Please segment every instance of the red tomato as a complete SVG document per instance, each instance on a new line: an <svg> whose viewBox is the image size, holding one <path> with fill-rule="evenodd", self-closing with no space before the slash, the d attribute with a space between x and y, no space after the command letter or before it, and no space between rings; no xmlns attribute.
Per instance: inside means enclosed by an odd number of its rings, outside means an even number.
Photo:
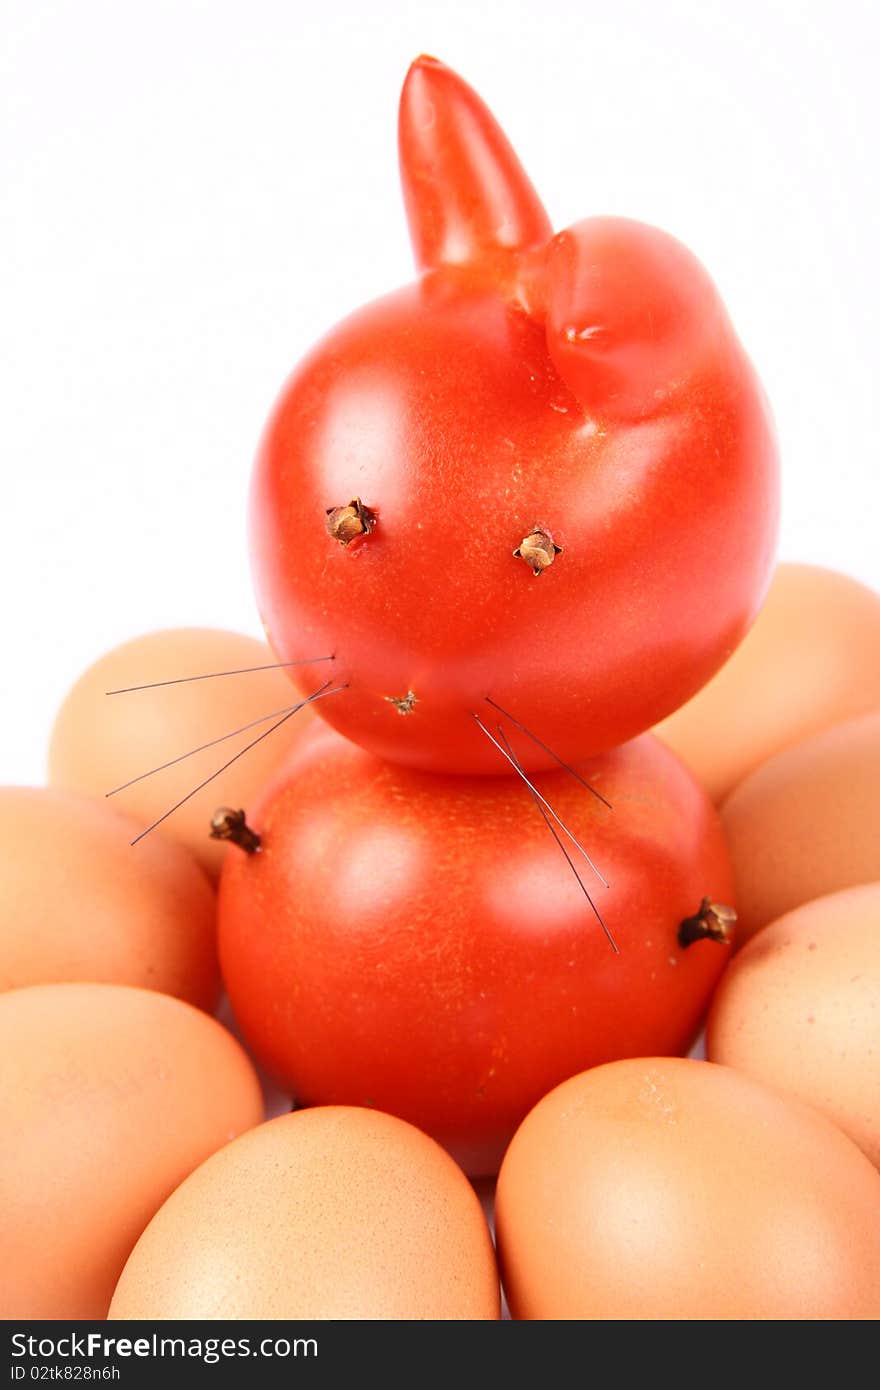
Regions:
<svg viewBox="0 0 880 1390"><path fill-rule="evenodd" d="M404 190L421 279L354 314L319 343L290 379L268 425L256 465L251 506L252 549L258 598L270 643L284 662L334 656L333 666L301 667L295 675L304 692L316 690L329 670L345 691L317 707L340 731L381 756L431 770L500 773L506 765L473 720L489 696L569 762L604 750L640 732L683 703L728 658L756 612L768 581L777 523L777 459L767 404L714 286L695 257L666 233L625 219L594 218L553 236L546 214L506 139L478 96L441 63L420 58L410 71L401 99L400 144ZM524 740L517 751L528 768L552 765L541 745Z"/></svg>
<svg viewBox="0 0 880 1390"><path fill-rule="evenodd" d="M221 881L219 915L221 965L234 1011L249 1046L271 1074L302 1102L375 1106L413 1122L446 1145L473 1174L494 1171L510 1135L531 1106L560 1080L595 1064L626 1056L687 1051L729 951L711 940L679 947L679 923L697 912L703 897L730 902L731 872L716 812L682 763L650 735L585 764L580 770L613 806L611 810L566 772L538 774L533 781L609 881L606 889L559 831L620 952L616 954L526 787L516 778L445 777L384 763L327 731L309 742L251 818L263 841L256 855L229 850Z"/></svg>

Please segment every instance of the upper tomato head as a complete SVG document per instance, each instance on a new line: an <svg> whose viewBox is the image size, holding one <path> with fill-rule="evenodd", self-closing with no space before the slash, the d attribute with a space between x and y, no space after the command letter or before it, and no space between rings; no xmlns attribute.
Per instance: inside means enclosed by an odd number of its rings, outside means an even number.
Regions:
<svg viewBox="0 0 880 1390"><path fill-rule="evenodd" d="M556 235L508 142L479 97L447 67L423 57L410 68L400 103L401 175L420 279L352 315L320 342L289 379L263 437L251 497L252 549L258 599L269 639L281 661L333 656L332 666L294 667L303 692L347 687L318 708L341 732L383 757L434 770L504 772L510 765L493 739L500 719L524 769L575 761L628 740L686 701L730 655L758 608L769 576L777 525L778 485L774 435L764 395L707 272L678 241L655 229L626 219L592 218Z"/></svg>

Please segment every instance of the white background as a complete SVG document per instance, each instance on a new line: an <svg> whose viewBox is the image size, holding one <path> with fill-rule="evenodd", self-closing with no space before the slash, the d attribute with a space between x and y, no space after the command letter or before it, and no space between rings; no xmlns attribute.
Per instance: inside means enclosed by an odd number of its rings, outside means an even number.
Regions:
<svg viewBox="0 0 880 1390"><path fill-rule="evenodd" d="M880 586L876 479L880 420L877 6L868 0L827 3L570 0L411 3L278 0L5 0L0 82L3 91L2 406L0 781L40 781L52 715L69 684L105 647L157 625L208 624L259 632L250 589L244 531L245 500L254 445L281 380L310 341L352 308L409 277L411 266L397 181L395 103L408 62L422 50L446 60L479 89L510 134L558 227L598 211L655 220L688 242L713 272L774 402L784 461L783 557L819 560Z"/></svg>

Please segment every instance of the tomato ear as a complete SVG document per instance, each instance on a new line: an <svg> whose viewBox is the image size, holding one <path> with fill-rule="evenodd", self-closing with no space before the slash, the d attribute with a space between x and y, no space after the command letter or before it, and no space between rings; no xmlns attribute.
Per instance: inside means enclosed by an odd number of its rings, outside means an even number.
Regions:
<svg viewBox="0 0 880 1390"><path fill-rule="evenodd" d="M586 220L556 235L546 251L544 289L548 353L560 375L586 412L624 419L635 419L657 412L706 366L715 348L735 340L717 290L699 261L676 239L648 225L626 219L605 217Z"/></svg>
<svg viewBox="0 0 880 1390"><path fill-rule="evenodd" d="M483 101L456 73L432 57L421 56L411 65L402 90L399 114L399 157L404 199L417 266L422 270L474 263L498 252L527 249L547 242L553 233L548 216L509 142Z"/></svg>

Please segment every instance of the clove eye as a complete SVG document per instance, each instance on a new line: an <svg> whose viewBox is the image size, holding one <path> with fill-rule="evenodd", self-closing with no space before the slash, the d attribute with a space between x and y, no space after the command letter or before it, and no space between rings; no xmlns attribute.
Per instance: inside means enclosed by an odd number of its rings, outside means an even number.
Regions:
<svg viewBox="0 0 880 1390"><path fill-rule="evenodd" d="M524 537L519 546L512 552L515 557L523 559L530 567L534 576L538 577L548 567L553 563L557 554L561 553L562 548L554 542L551 533L537 526L530 534Z"/></svg>
<svg viewBox="0 0 880 1390"><path fill-rule="evenodd" d="M338 541L342 546L347 546L359 537L369 535L374 529L378 519L376 512L365 505L358 496L344 506L326 509L326 529L331 538Z"/></svg>

